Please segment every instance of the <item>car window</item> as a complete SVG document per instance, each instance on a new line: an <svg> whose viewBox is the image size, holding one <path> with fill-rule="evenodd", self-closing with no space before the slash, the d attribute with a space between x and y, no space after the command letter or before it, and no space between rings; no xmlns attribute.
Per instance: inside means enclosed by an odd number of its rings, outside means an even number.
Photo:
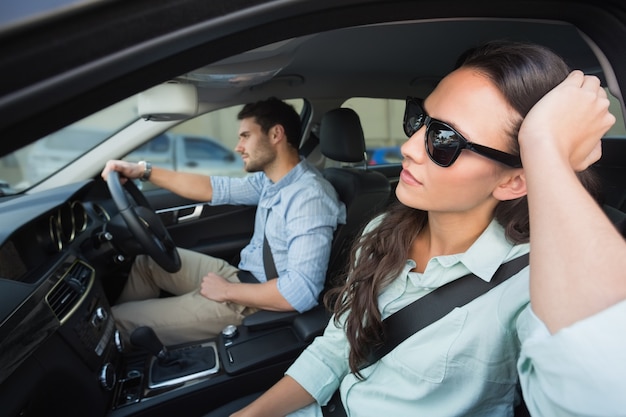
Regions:
<svg viewBox="0 0 626 417"><path fill-rule="evenodd" d="M235 160L233 152L227 149L215 142L212 142L204 138L196 137L184 137L184 150L186 158L195 158L203 160L224 161L231 161Z"/></svg>
<svg viewBox="0 0 626 417"><path fill-rule="evenodd" d="M117 103L48 135L9 154L0 159L0 195L23 191L51 176L89 151L138 118L135 105L137 98L134 96Z"/></svg>
<svg viewBox="0 0 626 417"><path fill-rule="evenodd" d="M368 160L368 165L380 165L401 164L402 156L400 152L400 147L407 139L402 128L402 120L404 113L405 100L392 99L363 98L352 98L343 103L342 107L351 108L359 115L363 129Z"/></svg>
<svg viewBox="0 0 626 417"><path fill-rule="evenodd" d="M37 19L46 17L63 12L68 12L73 9L75 10L78 6L85 6L100 0L57 0L35 1L32 2L20 0L3 0L0 4L0 28L4 29L7 26L17 26L18 24Z"/></svg>
<svg viewBox="0 0 626 417"><path fill-rule="evenodd" d="M239 121L237 117L238 112L242 109L243 105L238 105L216 110L191 119L172 128L169 132L175 134L191 137L208 137L228 150L234 151L238 138ZM303 111L304 105L304 100L300 99L285 100L294 107L299 114Z"/></svg>
<svg viewBox="0 0 626 417"><path fill-rule="evenodd" d="M609 98L610 103L609 111L616 117L616 122L610 130L609 130L605 136L618 137L626 139L626 127L625 123L622 109L619 100L609 93L607 89L607 94Z"/></svg>
<svg viewBox="0 0 626 417"><path fill-rule="evenodd" d="M167 153L171 151L170 144L170 139L168 135L164 134L158 136L136 149L131 155L148 154L160 154ZM145 158L140 159L147 159L147 157L143 157Z"/></svg>
<svg viewBox="0 0 626 417"><path fill-rule="evenodd" d="M239 121L236 116L243 106L238 105L212 111L181 123L147 142L123 158L130 161L148 160L154 165L177 171L197 173L207 175L217 175L239 177L246 175L241 157L234 149L238 140ZM304 108L304 100L300 99L286 100L293 105L297 112L301 113ZM143 191L156 188L152 183L142 183Z"/></svg>
<svg viewBox="0 0 626 417"><path fill-rule="evenodd" d="M404 113L405 100L369 98L352 98L344 102L343 106L355 110L360 117L365 139L367 151L368 165L380 165L401 164L402 156L400 152L400 147L407 139L402 128L402 121ZM605 136L622 138L626 139L626 128L619 100L611 95L607 90L610 101L610 111L616 118L616 124L607 132Z"/></svg>

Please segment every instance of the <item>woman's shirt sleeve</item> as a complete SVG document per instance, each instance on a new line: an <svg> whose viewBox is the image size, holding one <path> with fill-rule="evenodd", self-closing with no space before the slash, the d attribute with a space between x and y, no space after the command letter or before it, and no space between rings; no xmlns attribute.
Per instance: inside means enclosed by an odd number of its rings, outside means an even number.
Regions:
<svg viewBox="0 0 626 417"><path fill-rule="evenodd" d="M336 325L333 316L325 330L323 336L316 338L313 343L306 348L286 373L294 379L321 405L325 405L330 399L339 386L342 379L348 372L348 359L349 345L341 324Z"/></svg>
<svg viewBox="0 0 626 417"><path fill-rule="evenodd" d="M580 321L551 335L542 321L528 308L519 316L518 329L522 344L521 354L518 363L518 370L524 398L531 415L560 416L609 416L626 415L626 301L623 301L595 315Z"/></svg>

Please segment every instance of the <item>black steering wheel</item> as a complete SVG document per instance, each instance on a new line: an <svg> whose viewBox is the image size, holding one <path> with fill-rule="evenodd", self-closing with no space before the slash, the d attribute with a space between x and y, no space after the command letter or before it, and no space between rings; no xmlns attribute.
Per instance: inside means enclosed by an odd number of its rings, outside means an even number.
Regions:
<svg viewBox="0 0 626 417"><path fill-rule="evenodd" d="M131 180L127 180L123 187L118 171L112 171L108 174L107 185L111 195L121 215L131 232L150 257L167 272L173 273L179 271L181 267L181 260L176 246L160 218L150 206L144 195ZM126 194L125 190L130 194L131 198Z"/></svg>

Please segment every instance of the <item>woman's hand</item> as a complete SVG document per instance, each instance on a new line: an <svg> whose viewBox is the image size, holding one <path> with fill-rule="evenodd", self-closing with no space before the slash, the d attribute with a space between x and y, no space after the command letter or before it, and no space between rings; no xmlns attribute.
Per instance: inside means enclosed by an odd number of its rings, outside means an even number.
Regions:
<svg viewBox="0 0 626 417"><path fill-rule="evenodd" d="M582 171L601 157L601 138L615 122L615 117L608 112L609 101L605 90L601 87L599 79L594 76L588 76L577 70L572 72L564 81L544 96L530 111L523 121L519 134L520 149L523 159L548 158L554 163L560 160L568 164L576 171Z"/></svg>

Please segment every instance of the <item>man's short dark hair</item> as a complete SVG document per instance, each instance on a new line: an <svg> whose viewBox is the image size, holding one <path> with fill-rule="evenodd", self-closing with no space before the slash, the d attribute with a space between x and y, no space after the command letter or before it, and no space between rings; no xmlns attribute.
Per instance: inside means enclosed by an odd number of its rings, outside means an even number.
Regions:
<svg viewBox="0 0 626 417"><path fill-rule="evenodd" d="M267 98L269 99L246 104L238 114L238 120L254 117L256 122L260 125L263 132L267 134L270 129L278 124L282 125L286 134L288 143L290 144L297 150L299 149L301 134L301 122L299 114L295 111L294 107L275 97Z"/></svg>

